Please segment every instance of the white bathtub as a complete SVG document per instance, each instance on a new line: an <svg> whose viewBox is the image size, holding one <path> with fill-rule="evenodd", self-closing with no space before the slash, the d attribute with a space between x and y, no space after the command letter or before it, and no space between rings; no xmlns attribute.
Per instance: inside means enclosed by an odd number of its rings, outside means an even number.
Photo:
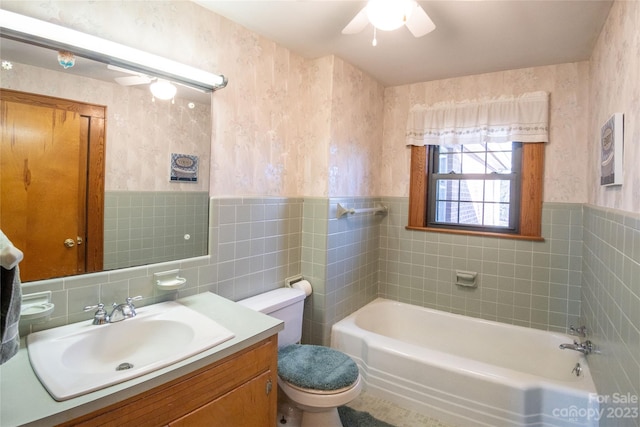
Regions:
<svg viewBox="0 0 640 427"><path fill-rule="evenodd" d="M571 343L574 338L566 335L457 315L379 298L332 326L332 346L348 354L358 363L368 393L447 422L462 426L512 427L517 426L597 426L599 415L596 391L585 357L577 351L559 349L560 343ZM571 371L579 362L582 369L580 377Z"/></svg>

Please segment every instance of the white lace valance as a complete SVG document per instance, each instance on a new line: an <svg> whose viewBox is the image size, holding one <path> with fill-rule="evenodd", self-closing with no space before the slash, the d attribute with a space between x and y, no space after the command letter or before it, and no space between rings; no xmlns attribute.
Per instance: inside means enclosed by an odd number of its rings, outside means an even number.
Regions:
<svg viewBox="0 0 640 427"><path fill-rule="evenodd" d="M545 92L533 92L514 97L452 103L440 103L430 106L416 106L411 109L407 124L406 145L453 145L483 142L548 142L549 114L549 95Z"/></svg>

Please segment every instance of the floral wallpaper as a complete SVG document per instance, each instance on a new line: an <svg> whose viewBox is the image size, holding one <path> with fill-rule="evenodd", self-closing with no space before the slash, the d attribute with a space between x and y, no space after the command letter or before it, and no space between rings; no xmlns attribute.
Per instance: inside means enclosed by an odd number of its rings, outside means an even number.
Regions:
<svg viewBox="0 0 640 427"><path fill-rule="evenodd" d="M380 174L383 125L384 87L366 74L339 58L334 57L333 82L331 97L331 138L329 144L329 196L378 196L380 189Z"/></svg>
<svg viewBox="0 0 640 427"><path fill-rule="evenodd" d="M640 50L640 1L616 1L612 7L608 20L601 33L592 54L591 63L590 108L588 143L588 185L589 191L588 202L595 205L638 213L640 208L640 127ZM624 149L623 186L600 187L600 128L614 112L624 113Z"/></svg>
<svg viewBox="0 0 640 427"><path fill-rule="evenodd" d="M586 139L587 135L587 118L589 66L588 62L573 63L513 70L385 88L383 158L382 170L383 174L381 194L395 196L408 196L409 186L410 149L404 146L406 125L409 109L416 104L432 104L444 101L460 101L507 95L518 95L526 92L545 91L550 92L550 141L545 149L544 202L561 202L582 203L587 201L586 166L588 160Z"/></svg>
<svg viewBox="0 0 640 427"><path fill-rule="evenodd" d="M216 196L241 195L312 196L325 197L331 195L365 195L377 193L382 125L383 87L370 77L341 60L332 56L311 60L305 59L276 44L189 1L113 1L109 2L57 1L36 2L2 1L2 8L59 24L176 60L211 72L225 74L229 79L228 87L213 94L213 134L210 193ZM119 160L133 165L148 156L128 150Z"/></svg>
<svg viewBox="0 0 640 427"><path fill-rule="evenodd" d="M591 69L588 61L514 70L385 88L361 71L334 56L308 60L192 2L170 1L144 2L76 2L58 1L36 2L2 1L3 8L57 23L174 59L208 71L225 74L229 79L229 86L213 95L213 109L210 193L215 196L242 195L305 196L320 197L381 195L390 196L408 196L409 149L404 146L404 132L408 110L412 105L509 95L542 90L551 93L551 141L546 149L544 202L590 202L635 211L640 208L640 171L632 167L639 157L637 144L639 128L635 125L640 97L637 79L615 77L637 75L640 54L626 55L629 50L638 54L639 37L633 26L639 12L637 2L617 2L613 11L619 25L605 29L596 46ZM603 190L597 183L597 134L601 123L615 110L626 113L625 186ZM127 153L121 162L136 164L139 158L137 153ZM596 107L589 115L589 105Z"/></svg>
<svg viewBox="0 0 640 427"><path fill-rule="evenodd" d="M115 83L77 76L63 71L55 71L14 62L12 70L0 70L1 81L0 86L4 88L107 106L105 191L208 191L211 127L211 105L195 102L193 110L188 107L188 100L176 98L174 103L157 100L153 103L149 89L121 86ZM171 153L190 154L199 156L199 183L170 183L169 178Z"/></svg>

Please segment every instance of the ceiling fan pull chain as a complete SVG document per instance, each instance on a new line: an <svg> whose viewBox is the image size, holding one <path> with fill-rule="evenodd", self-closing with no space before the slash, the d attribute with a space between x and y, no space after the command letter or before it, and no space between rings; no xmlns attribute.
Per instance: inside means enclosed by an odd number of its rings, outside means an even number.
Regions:
<svg viewBox="0 0 640 427"><path fill-rule="evenodd" d="M372 42L372 46L377 46L377 40L376 36L377 34L377 30L375 26L374 27L374 34Z"/></svg>

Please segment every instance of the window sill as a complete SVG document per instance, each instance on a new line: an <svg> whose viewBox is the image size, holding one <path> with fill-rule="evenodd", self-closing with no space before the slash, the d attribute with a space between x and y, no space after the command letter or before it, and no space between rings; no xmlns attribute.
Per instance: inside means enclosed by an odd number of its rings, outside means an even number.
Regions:
<svg viewBox="0 0 640 427"><path fill-rule="evenodd" d="M429 227L406 226L405 229L410 230L442 233L449 234L464 235L486 237L501 238L518 240L539 241L544 241L545 239L540 236L531 236L516 234L511 234L491 232L460 230Z"/></svg>

